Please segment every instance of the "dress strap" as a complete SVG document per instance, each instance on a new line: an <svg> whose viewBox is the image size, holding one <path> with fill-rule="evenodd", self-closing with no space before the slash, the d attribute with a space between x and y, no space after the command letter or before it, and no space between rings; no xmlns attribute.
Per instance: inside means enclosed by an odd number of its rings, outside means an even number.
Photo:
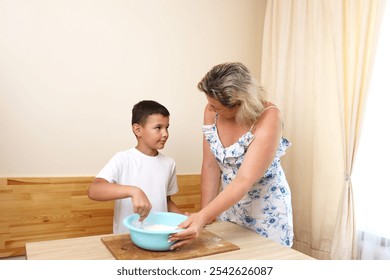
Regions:
<svg viewBox="0 0 390 280"><path fill-rule="evenodd" d="M266 107L263 111L263 112L271 108L275 108L279 110L280 109L276 106L274 105L273 105Z"/></svg>
<svg viewBox="0 0 390 280"><path fill-rule="evenodd" d="M272 108L276 108L278 110L280 109L276 106L274 105L270 105L272 106L269 106L265 108L264 109L262 113L263 113L267 110ZM251 126L249 131L252 133L254 132L252 131L254 126L256 123L256 121L253 125L252 123L252 126ZM282 129L284 125L282 122Z"/></svg>
<svg viewBox="0 0 390 280"><path fill-rule="evenodd" d="M214 121L214 125L216 125L218 117L218 113L216 113Z"/></svg>

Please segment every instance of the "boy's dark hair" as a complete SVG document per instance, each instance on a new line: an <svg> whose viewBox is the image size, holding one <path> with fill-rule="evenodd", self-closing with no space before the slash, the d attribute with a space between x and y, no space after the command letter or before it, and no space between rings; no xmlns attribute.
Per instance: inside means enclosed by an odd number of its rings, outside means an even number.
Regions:
<svg viewBox="0 0 390 280"><path fill-rule="evenodd" d="M146 123L148 116L155 114L159 114L169 118L170 114L166 107L155 101L151 100L144 100L134 105L134 106L132 110L132 125L136 123L142 126Z"/></svg>

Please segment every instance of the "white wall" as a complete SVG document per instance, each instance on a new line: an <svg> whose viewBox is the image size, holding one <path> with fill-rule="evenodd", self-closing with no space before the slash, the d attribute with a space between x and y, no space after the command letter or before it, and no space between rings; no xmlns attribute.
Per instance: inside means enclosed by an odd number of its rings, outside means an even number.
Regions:
<svg viewBox="0 0 390 280"><path fill-rule="evenodd" d="M115 152L134 146L135 139L130 129L131 109L134 104L143 99L153 99L165 105L171 112L170 139L162 152L176 159L179 174L200 172L202 136L201 128L205 98L196 88L197 83L214 64L230 61L242 61L258 76L260 72L262 32L266 0L116 0L86 1L2 0L0 4L0 176L94 176Z"/></svg>

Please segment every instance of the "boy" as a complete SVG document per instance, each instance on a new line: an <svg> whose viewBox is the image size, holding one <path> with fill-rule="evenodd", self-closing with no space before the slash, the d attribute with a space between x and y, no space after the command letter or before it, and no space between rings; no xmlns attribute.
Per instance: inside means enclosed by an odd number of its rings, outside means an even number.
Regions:
<svg viewBox="0 0 390 280"><path fill-rule="evenodd" d="M122 222L125 217L136 212L140 215L140 221L144 220L148 215L150 211L171 212L181 213L176 204L172 201L170 196L176 193L178 189L176 175L176 166L174 160L158 152L158 150L163 149L169 135L168 131L169 123L169 111L162 105L154 101L149 100L145 100L138 103L133 107L132 114L132 129L137 139L137 144L135 148L120 152L113 156L107 164L98 174L87 191L90 199L101 201L115 200L115 205L113 227L113 234L128 233L128 229L124 226Z"/></svg>

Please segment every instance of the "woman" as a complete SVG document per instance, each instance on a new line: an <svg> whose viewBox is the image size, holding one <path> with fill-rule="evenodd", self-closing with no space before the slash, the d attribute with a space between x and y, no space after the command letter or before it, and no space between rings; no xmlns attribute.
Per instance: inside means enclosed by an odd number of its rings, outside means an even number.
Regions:
<svg viewBox="0 0 390 280"><path fill-rule="evenodd" d="M198 84L198 88L205 94L208 101L204 113L204 122L203 131L205 136L203 148L203 160L201 174L201 186L202 192L201 211L192 215L179 226L186 229L170 237L171 241L177 241L170 249L174 249L187 244L197 238L206 224L211 222L218 216L219 220L232 222L248 228L283 245L291 247L293 238L291 199L289 187L280 163L280 158L291 143L282 136L282 121L280 112L276 106L264 99L262 89L258 86L246 67L240 63L219 64L212 68Z"/></svg>

